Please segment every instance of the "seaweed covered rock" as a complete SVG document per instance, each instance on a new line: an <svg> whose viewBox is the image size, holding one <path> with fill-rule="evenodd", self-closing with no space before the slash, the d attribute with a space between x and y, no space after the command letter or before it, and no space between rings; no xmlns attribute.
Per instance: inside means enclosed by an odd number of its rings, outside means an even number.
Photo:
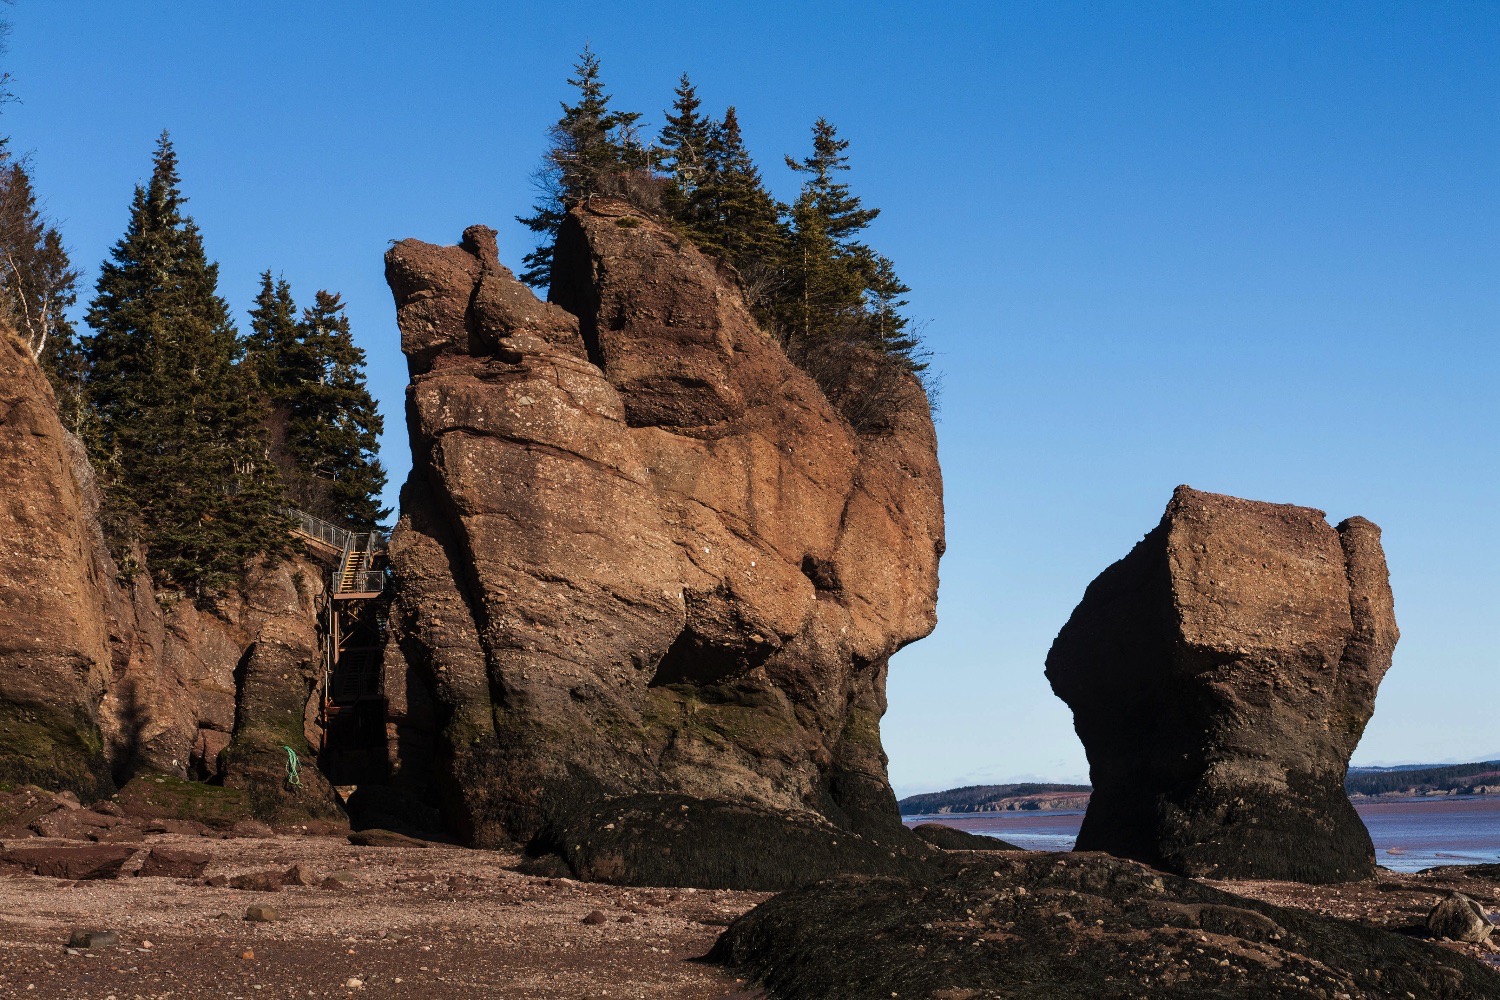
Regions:
<svg viewBox="0 0 1500 1000"><path fill-rule="evenodd" d="M619 884L781 891L844 872L917 874L934 853L925 843L900 828L864 836L842 829L808 811L780 811L758 806L696 799L680 795L644 794L611 799L556 820L533 841L531 853L560 858L568 875L585 880ZM534 866L536 873L552 874L543 866Z"/></svg>
<svg viewBox="0 0 1500 1000"><path fill-rule="evenodd" d="M571 212L558 239L551 304L539 301L498 262L493 231L474 226L453 248L403 240L386 257L411 375L408 408L414 462L390 548L396 591L385 687L400 718L396 771L442 787L446 822L470 844L524 843L613 797L654 793L766 809L868 836L901 835L879 737L888 656L932 630L943 531L941 488L931 416L919 392L881 434L857 434L754 322L733 280L683 239L618 202L597 201Z"/></svg>
<svg viewBox="0 0 1500 1000"><path fill-rule="evenodd" d="M1093 792L1077 842L1078 850L1102 850L1187 875L1334 882L1363 878L1375 870L1372 842L1343 789L1348 763L1374 707L1377 686L1388 668L1398 635L1379 528L1358 516L1330 528L1322 511L1198 492L1185 486L1177 488L1161 522L1126 556L1095 579L1049 651L1046 672L1055 692L1069 705L1091 765Z"/></svg>
<svg viewBox="0 0 1500 1000"><path fill-rule="evenodd" d="M912 828L912 833L924 842L948 851L962 850L973 851L1008 850L1020 850L1016 846L996 837L976 834L939 823L925 823Z"/></svg>
<svg viewBox="0 0 1500 1000"><path fill-rule="evenodd" d="M1357 997L1398 1000L1415 997L1481 1000L1500 997L1500 976L1473 959L1403 935L1277 907L1101 854L1014 854L953 855L934 863L926 878L847 876L777 895L730 925L708 956L763 984L772 998L1048 998L1052 1000L1208 997L1222 999Z"/></svg>

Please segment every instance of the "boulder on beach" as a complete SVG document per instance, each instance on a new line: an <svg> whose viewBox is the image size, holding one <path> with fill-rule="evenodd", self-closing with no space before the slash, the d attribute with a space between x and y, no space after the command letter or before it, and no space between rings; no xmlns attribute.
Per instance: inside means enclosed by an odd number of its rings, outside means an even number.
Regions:
<svg viewBox="0 0 1500 1000"><path fill-rule="evenodd" d="M1161 522L1129 554L1095 579L1049 651L1046 672L1055 692L1069 705L1090 763L1093 791L1077 842L1078 850L1101 850L1186 875L1330 882L1360 879L1375 871L1371 840L1343 789L1348 763L1374 707L1377 687L1389 666L1398 635L1379 528L1359 516L1331 527L1320 510L1205 493L1184 486L1177 488Z"/></svg>

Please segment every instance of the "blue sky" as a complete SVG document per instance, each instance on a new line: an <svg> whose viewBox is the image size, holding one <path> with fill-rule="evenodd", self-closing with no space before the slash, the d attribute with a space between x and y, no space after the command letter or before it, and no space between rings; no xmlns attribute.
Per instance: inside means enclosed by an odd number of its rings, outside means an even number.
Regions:
<svg viewBox="0 0 1500 1000"><path fill-rule="evenodd" d="M398 483L407 466L401 399L406 379L380 256L393 238L451 242L472 222L495 224L512 264L529 246L512 217L531 203L530 179L577 50L591 42L618 103L659 124L678 73L689 71L709 108L737 104L748 142L779 195L795 194L780 155L805 152L810 121L827 115L852 142L855 190L883 211L870 240L897 262L945 379L939 425L950 522L936 634L894 658L884 735L898 792L1028 777L1083 779L1087 768L1068 715L1041 675L1046 648L1092 578L1154 525L1175 484L1371 517L1383 527L1403 637L1356 763L1500 756L1500 529L1500 393L1500 5L1488 3L565 4L19 1L7 60L20 103L5 107L0 127L33 156L36 180L91 286L99 262L122 232L132 185L145 177L155 134L170 128L181 158L185 192L242 321L261 269L282 271L303 301L321 286L343 292L389 423L384 457Z"/></svg>

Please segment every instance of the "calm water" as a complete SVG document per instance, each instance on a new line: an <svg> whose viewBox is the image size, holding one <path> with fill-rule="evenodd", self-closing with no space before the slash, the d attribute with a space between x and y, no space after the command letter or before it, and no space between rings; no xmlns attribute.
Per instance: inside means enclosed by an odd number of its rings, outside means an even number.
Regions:
<svg viewBox="0 0 1500 1000"><path fill-rule="evenodd" d="M1500 862L1500 796L1406 799L1355 806L1370 832L1379 864L1396 871L1413 871L1440 865ZM982 815L907 817L907 823L940 822L976 833L998 836L1024 849L1058 851L1071 850L1083 817L1081 810L1045 812L1001 813Z"/></svg>

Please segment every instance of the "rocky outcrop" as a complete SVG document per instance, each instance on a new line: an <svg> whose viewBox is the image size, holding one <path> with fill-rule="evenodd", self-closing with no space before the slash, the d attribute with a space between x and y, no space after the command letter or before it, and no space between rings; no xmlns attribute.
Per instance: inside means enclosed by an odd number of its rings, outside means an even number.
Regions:
<svg viewBox="0 0 1500 1000"><path fill-rule="evenodd" d="M1078 850L1102 850L1187 875L1334 882L1371 875L1375 860L1369 837L1343 790L1348 761L1373 710L1377 686L1388 668L1398 635L1378 527L1357 516L1330 528L1321 511L1199 492L1184 486L1177 489L1159 526L1093 582L1047 655L1047 675L1056 693L1073 709L1077 732L1089 756L1094 789L1077 843Z"/></svg>
<svg viewBox="0 0 1500 1000"><path fill-rule="evenodd" d="M125 569L112 557L101 527L101 499L81 443L61 427L50 387L40 368L14 339L0 330L0 537L5 547L0 569L0 781L75 792L86 800L106 796L138 773L220 779L252 793L255 814L276 822L332 817L340 813L332 790L313 767L304 770L304 785L288 784L287 745L308 760L316 743L309 712L319 675L317 605L326 570L303 556L250 569L242 587L208 607L152 591L143 552L130 552Z"/></svg>
<svg viewBox="0 0 1500 1000"><path fill-rule="evenodd" d="M730 925L708 956L763 987L770 998L919 996L938 1000L1136 998L1307 998L1358 997L1379 1000L1500 998L1500 978L1482 962L1399 933L1275 906L1097 853L1067 856L1025 852L951 855L934 863L925 877L841 878L776 895Z"/></svg>
<svg viewBox="0 0 1500 1000"><path fill-rule="evenodd" d="M585 830L598 802L629 794L676 795L801 814L844 834L902 837L879 738L887 657L931 631L943 534L940 473L925 399L892 416L890 433L861 437L838 416L817 388L755 324L732 281L684 240L620 203L599 202L570 214L558 240L551 304L539 301L498 262L493 231L475 226L452 248L403 240L386 255L411 377L407 411L415 462L390 550L397 589L386 689L402 722L400 768L440 776L448 819L471 844L529 841L545 829Z"/></svg>
<svg viewBox="0 0 1500 1000"><path fill-rule="evenodd" d="M71 790L88 798L110 789L110 779L99 721L99 706L112 674L111 637L102 612L106 604L107 568L101 565L85 530L85 498L73 474L73 451L58 418L52 392L40 368L8 330L0 329L0 544L4 571L0 573L0 782Z"/></svg>

